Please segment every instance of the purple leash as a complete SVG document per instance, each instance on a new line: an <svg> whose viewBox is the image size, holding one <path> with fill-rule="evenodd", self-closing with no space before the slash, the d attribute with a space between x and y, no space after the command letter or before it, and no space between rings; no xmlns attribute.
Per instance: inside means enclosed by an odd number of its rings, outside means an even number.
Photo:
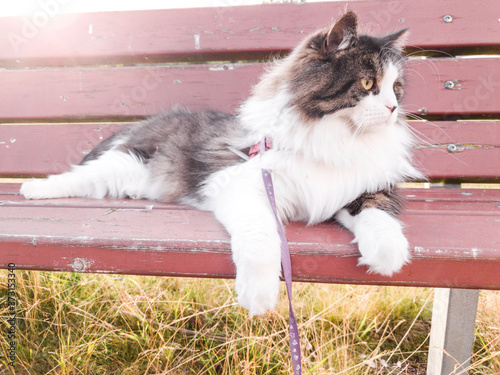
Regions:
<svg viewBox="0 0 500 375"><path fill-rule="evenodd" d="M281 261L287 292L289 303L289 337L292 360L292 363L294 375L301 375L301 356L300 341L298 329L292 306L292 274L290 254L285 233L278 216L274 193L272 178L269 170L261 169L266 192L275 217L281 242ZM265 138L263 138L260 144L260 153L261 157L265 152L267 144Z"/></svg>

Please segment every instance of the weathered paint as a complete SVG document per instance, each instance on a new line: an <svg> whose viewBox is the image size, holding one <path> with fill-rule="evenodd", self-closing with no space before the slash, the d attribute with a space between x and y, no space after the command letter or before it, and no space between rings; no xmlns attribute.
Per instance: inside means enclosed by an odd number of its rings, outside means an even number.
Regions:
<svg viewBox="0 0 500 375"><path fill-rule="evenodd" d="M144 209L148 201L75 199L71 208L54 204L57 200L40 201L36 204L6 192L7 188L3 187L0 199L5 202L0 209L0 262L4 268L12 261L20 269L40 269L45 270L208 277L234 277L234 266L231 260L229 238L225 231L209 212L200 212L187 207L156 203L152 209ZM470 191L470 195L462 196L460 189L416 189L405 191L410 197L407 212L402 216L413 253L413 262L392 278L366 273L366 267L355 267L359 254L355 245L351 244L352 235L334 223L326 223L309 227L302 223L291 223L286 229L291 251L295 281L303 281L424 286L496 289L500 288L500 240L498 223L500 195L498 191ZM107 214L110 207L114 210L112 215ZM13 190L19 186L10 185Z"/></svg>
<svg viewBox="0 0 500 375"><path fill-rule="evenodd" d="M256 83L267 65L263 63L230 64L230 69L215 69L212 64L138 66L116 67L67 67L54 69L0 70L0 79L3 85L10 88L0 93L0 100L3 104L0 119L12 121L29 121L35 119L99 119L103 118L126 119L149 116L180 103L192 109L213 108L233 113L249 95L251 86ZM464 59L458 62L454 59L435 59L431 61L409 61L407 92L403 102L405 111L420 115L422 106L426 108L426 115L469 115L498 114L500 110L497 105L500 99L500 74L498 58ZM445 90L442 86L442 76L462 76L465 81L461 90ZM456 143L474 143L471 139ZM62 104L61 96L67 98ZM27 86L19 82L30 82ZM10 138L0 140L6 143ZM450 143L447 137L443 142Z"/></svg>
<svg viewBox="0 0 500 375"><path fill-rule="evenodd" d="M2 17L0 21L0 66L21 67L30 66L103 64L124 63L154 63L171 60L204 60L210 57L219 61L230 60L226 55L228 51L241 57L258 52L260 56L276 51L290 50L305 35L321 27L325 27L346 9L345 2L327 3L263 5L239 7L178 9L55 15L43 28L33 26L32 36L22 31L28 17ZM419 48L430 49L445 45L449 48L480 45L499 46L500 40L497 33L500 4L497 0L484 0L476 4L451 0L421 0L417 1L368 1L350 2L347 8L359 14L359 23L372 33L381 34L409 27L411 32L408 44ZM453 12L453 23L443 23L442 16ZM193 35L200 35L202 40L199 44L193 41ZM461 76L446 78L461 80ZM52 42L57 35L57 43Z"/></svg>
<svg viewBox="0 0 500 375"><path fill-rule="evenodd" d="M433 122L410 122L421 142L430 142L424 147L418 147L415 151L416 162L429 178L478 178L497 179L500 173L500 121L471 122L437 121ZM13 125L2 125L1 139L17 138L15 145L3 151L0 160L0 174L31 174L35 175L59 173L68 169L70 165L79 163L86 153L101 141L102 136L107 137L121 128L125 123L86 123L69 124L68 123L39 125L33 124ZM494 144L498 147L478 147L449 154L445 144L452 143L473 143L479 145ZM63 204L73 204L70 201Z"/></svg>

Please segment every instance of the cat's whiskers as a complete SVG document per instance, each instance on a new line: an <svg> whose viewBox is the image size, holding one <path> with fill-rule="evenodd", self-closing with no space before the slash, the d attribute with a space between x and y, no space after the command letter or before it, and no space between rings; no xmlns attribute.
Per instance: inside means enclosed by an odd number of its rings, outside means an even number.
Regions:
<svg viewBox="0 0 500 375"><path fill-rule="evenodd" d="M408 124L406 124L408 129L411 131L415 139L419 144L420 145L430 146L434 146L435 144L434 140L427 136L423 133L414 128Z"/></svg>
<svg viewBox="0 0 500 375"><path fill-rule="evenodd" d="M412 133L416 139L420 144L415 146L417 148L433 148L439 152L451 157L462 164L467 166L469 165L462 160L447 151L442 148L443 144L442 142L438 142L429 137L415 128L405 121L405 125L407 126L408 130L412 132ZM441 128L436 124L429 121L423 120L428 124L443 132L449 139L453 142L452 138ZM409 118L415 115L410 114L406 114ZM414 117L417 119L422 120L422 119L417 116ZM425 137L429 141L424 140ZM421 167L423 166L419 163Z"/></svg>
<svg viewBox="0 0 500 375"><path fill-rule="evenodd" d="M352 141L353 142L355 141L357 137L361 134L361 135L365 133L367 129L366 123L366 119L365 118L361 118L360 122L356 124L355 125L355 130L353 134Z"/></svg>
<svg viewBox="0 0 500 375"><path fill-rule="evenodd" d="M438 80L442 80L438 66L434 63L433 59L428 59L426 55L414 57L413 56L418 54L427 53L425 54L438 53L444 55L449 58L456 60L456 57L447 52L436 50L428 50L420 48L416 46L410 46L413 48L417 49L417 51L407 54L406 55L406 70L410 72L412 71L417 72L413 69L409 68L408 62L421 62L425 64L430 67L432 71L438 78Z"/></svg>
<svg viewBox="0 0 500 375"><path fill-rule="evenodd" d="M427 83L422 73L421 73L415 69L406 68L407 76L408 76L412 75L409 73L414 73L420 78L424 85L425 84Z"/></svg>
<svg viewBox="0 0 500 375"><path fill-rule="evenodd" d="M410 57L417 54L424 53L436 53L444 55L451 58L452 58L456 57L447 52L440 50L436 50L426 49L413 45L409 45L411 46L406 46L412 48L417 49L417 51L410 53L406 54L406 57Z"/></svg>
<svg viewBox="0 0 500 375"><path fill-rule="evenodd" d="M453 138L440 126L433 122L425 119L415 114L409 113L405 113L406 116L412 119L419 121L424 122L429 125L430 125L442 133L452 142L454 142Z"/></svg>
<svg viewBox="0 0 500 375"><path fill-rule="evenodd" d="M415 120L417 120L425 123L434 127L445 135L449 140L453 142L453 140L449 134L436 124L430 121L428 121L416 115L410 114L412 113L407 113L406 116ZM408 124L408 122L405 122L408 126L410 130L417 132L422 136L424 137L435 144L436 140L433 139L421 132L417 130L413 127ZM423 142L423 139L419 139L419 140Z"/></svg>

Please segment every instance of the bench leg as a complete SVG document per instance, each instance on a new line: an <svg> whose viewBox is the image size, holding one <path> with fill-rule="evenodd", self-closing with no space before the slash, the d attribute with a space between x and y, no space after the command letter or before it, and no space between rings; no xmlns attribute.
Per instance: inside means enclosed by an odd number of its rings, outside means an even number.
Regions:
<svg viewBox="0 0 500 375"><path fill-rule="evenodd" d="M437 375L468 374L464 370L469 366L474 338L474 332L477 309L479 290L451 289L436 288L435 290L430 339L428 360L427 375Z"/></svg>

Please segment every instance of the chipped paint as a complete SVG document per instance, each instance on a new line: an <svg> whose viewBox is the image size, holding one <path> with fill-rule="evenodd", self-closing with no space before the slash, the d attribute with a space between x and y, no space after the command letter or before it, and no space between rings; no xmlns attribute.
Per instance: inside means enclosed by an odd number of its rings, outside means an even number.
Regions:
<svg viewBox="0 0 500 375"><path fill-rule="evenodd" d="M414 252L417 253L421 253L428 252L428 250L427 250L422 247L415 246L414 248Z"/></svg>
<svg viewBox="0 0 500 375"><path fill-rule="evenodd" d="M200 50L201 49L200 42L200 38L201 38L200 34L195 34L194 37L195 44L195 48L196 50Z"/></svg>
<svg viewBox="0 0 500 375"><path fill-rule="evenodd" d="M93 32L93 26L91 23L89 26L89 31L88 32L90 36Z"/></svg>
<svg viewBox="0 0 500 375"><path fill-rule="evenodd" d="M482 252L482 250L477 248L472 248L470 252L465 252L464 254L468 255L470 254L475 259L477 259L478 255L480 255Z"/></svg>
<svg viewBox="0 0 500 375"><path fill-rule="evenodd" d="M117 208L109 208L108 211L107 209L103 215L107 215L118 212L124 212L128 211L133 212L149 212L153 210L154 206L155 205L146 205L145 208L131 208L127 209Z"/></svg>
<svg viewBox="0 0 500 375"><path fill-rule="evenodd" d="M226 64L222 64L224 65L220 65L210 66L209 69L211 71L221 71L230 70L234 70L234 66Z"/></svg>
<svg viewBox="0 0 500 375"><path fill-rule="evenodd" d="M229 244L229 238L225 239L204 239L202 240L186 238L163 238L159 239L145 238L134 238L130 240L131 244L128 246L122 246L123 237L110 237L106 239L110 246L99 245L98 247L129 249L134 248L138 250L142 250L142 248L150 249L150 242L160 241L166 245L156 245L164 249L171 249L171 243L183 242L193 244ZM98 237L80 236L72 237L57 235L32 235L10 234L7 237L18 239L29 242L36 247L41 240L41 245L46 245L49 243L66 243L73 247L79 247L81 244L90 245L101 239ZM213 252L221 252L226 253L228 249L218 249L220 250L210 248L206 251ZM193 249L190 248L186 251L193 252L204 251L204 249L197 248Z"/></svg>
<svg viewBox="0 0 500 375"><path fill-rule="evenodd" d="M76 236L71 238L71 242L78 242L85 243L89 242L93 240L93 238L86 236Z"/></svg>
<svg viewBox="0 0 500 375"><path fill-rule="evenodd" d="M446 148L450 154L453 154L461 152L479 149L490 150L496 149L500 146L495 144L483 144L461 143L452 143L454 144L446 143L437 143L435 144L424 144L416 145L413 147L417 150L422 149L430 149L435 148L437 149ZM450 146L454 147L451 151Z"/></svg>

